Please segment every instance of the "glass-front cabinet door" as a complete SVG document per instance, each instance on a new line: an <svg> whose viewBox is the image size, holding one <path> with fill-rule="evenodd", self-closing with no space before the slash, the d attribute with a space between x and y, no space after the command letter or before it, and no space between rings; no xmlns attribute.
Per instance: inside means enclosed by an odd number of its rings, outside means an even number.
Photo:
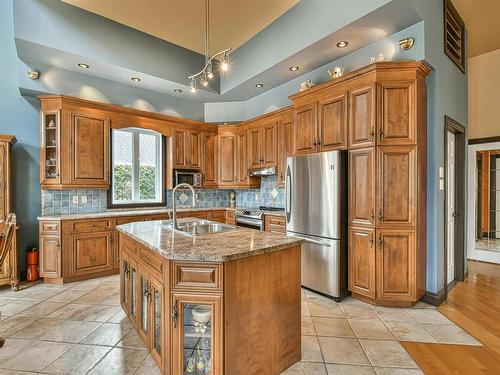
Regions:
<svg viewBox="0 0 500 375"><path fill-rule="evenodd" d="M138 292L138 270L137 266L134 262L130 262L130 312L129 316L131 320L135 323L137 320L137 308L138 300L137 296Z"/></svg>
<svg viewBox="0 0 500 375"><path fill-rule="evenodd" d="M128 314L130 313L130 261L127 255L122 253L120 259L121 257L120 264L120 297L121 305L124 311Z"/></svg>
<svg viewBox="0 0 500 375"><path fill-rule="evenodd" d="M56 184L60 184L60 111L56 111L52 112L42 112L41 147L41 151L42 157L39 163L45 163L41 173L41 183L45 185Z"/></svg>
<svg viewBox="0 0 500 375"><path fill-rule="evenodd" d="M174 293L172 297L172 310L171 314L173 343L172 352L172 373L187 375L214 375L222 373L222 348L221 335L222 317L221 313L222 305L222 296L209 296Z"/></svg>
<svg viewBox="0 0 500 375"><path fill-rule="evenodd" d="M139 270L139 290L140 292L138 296L139 308L139 320L138 331L140 335L144 341L149 342L150 334L150 317L151 303L152 293L151 288L150 277L141 267Z"/></svg>
<svg viewBox="0 0 500 375"><path fill-rule="evenodd" d="M151 324L151 354L159 366L161 368L165 368L165 357L164 353L166 352L164 338L166 334L164 326L164 319L165 315L164 310L164 288L158 281L153 278L150 279L151 286L151 317L152 315Z"/></svg>

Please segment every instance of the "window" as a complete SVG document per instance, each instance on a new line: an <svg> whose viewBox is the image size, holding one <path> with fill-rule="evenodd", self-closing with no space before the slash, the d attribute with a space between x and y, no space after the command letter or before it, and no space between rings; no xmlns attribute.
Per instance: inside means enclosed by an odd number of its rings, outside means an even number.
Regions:
<svg viewBox="0 0 500 375"><path fill-rule="evenodd" d="M112 129L112 184L110 206L123 205L158 205L164 203L163 175L162 170L163 143L161 134L153 131L135 128Z"/></svg>

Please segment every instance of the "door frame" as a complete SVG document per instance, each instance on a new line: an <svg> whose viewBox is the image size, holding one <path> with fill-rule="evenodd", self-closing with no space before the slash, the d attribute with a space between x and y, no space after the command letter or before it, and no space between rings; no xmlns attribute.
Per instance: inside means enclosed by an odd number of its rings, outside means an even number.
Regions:
<svg viewBox="0 0 500 375"><path fill-rule="evenodd" d="M456 281L464 281L466 275L465 268L465 246L466 242L465 223L465 201L466 197L465 192L466 182L466 162L465 158L466 152L466 131L465 127L450 117L445 115L444 128L444 199L444 281L446 294L454 285ZM448 141L447 132L450 131L455 135L455 177L454 181L455 187L455 210L456 214L455 218L454 241L454 280L448 285L448 258L447 254L448 218L448 199L447 188L448 174L447 170L448 162Z"/></svg>

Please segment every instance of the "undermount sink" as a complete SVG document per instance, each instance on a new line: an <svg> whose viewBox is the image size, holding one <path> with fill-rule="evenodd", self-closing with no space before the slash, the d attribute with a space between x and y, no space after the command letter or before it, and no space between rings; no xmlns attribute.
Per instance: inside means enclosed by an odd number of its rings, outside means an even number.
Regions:
<svg viewBox="0 0 500 375"><path fill-rule="evenodd" d="M205 220L198 220L196 221L185 221L178 224L178 228L174 229L172 223L164 224L164 227L170 230L183 234L187 236L198 236L218 233L232 231L237 229L236 227L231 225L218 223Z"/></svg>

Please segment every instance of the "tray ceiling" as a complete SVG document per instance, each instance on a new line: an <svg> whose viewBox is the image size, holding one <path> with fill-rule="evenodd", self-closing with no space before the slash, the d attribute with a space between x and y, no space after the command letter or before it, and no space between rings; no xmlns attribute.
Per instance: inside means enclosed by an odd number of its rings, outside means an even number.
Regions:
<svg viewBox="0 0 500 375"><path fill-rule="evenodd" d="M67 3L110 19L125 25L202 54L204 53L204 37L205 29L204 0L149 0L145 1L129 0L62 0ZM246 42L296 4L300 0L259 0L245 1L223 0L211 0L210 5L210 51L214 53L229 47L236 49Z"/></svg>

